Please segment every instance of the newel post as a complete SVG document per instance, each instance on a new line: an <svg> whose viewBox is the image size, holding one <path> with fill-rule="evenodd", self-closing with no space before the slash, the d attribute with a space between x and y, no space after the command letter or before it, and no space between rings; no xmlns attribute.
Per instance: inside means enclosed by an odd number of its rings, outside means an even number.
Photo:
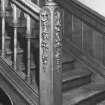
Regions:
<svg viewBox="0 0 105 105"><path fill-rule="evenodd" d="M46 4L42 9L40 13L40 105L62 105L62 70L62 42L63 24L63 12L61 8L55 3L52 0L48 0Z"/></svg>

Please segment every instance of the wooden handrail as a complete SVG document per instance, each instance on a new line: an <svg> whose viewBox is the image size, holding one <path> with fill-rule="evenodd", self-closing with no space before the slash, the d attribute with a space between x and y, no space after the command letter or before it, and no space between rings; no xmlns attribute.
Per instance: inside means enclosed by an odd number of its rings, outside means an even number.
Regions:
<svg viewBox="0 0 105 105"><path fill-rule="evenodd" d="M25 12L32 17L37 20L39 20L39 15L41 8L35 4L28 0L11 0L11 2L17 6Z"/></svg>

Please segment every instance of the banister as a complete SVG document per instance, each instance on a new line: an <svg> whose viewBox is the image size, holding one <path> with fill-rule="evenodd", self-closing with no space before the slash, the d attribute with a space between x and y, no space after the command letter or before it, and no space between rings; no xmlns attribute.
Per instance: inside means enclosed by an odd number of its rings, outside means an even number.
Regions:
<svg viewBox="0 0 105 105"><path fill-rule="evenodd" d="M32 17L37 20L39 20L39 15L41 8L35 4L28 0L10 0L10 1L21 9L25 12Z"/></svg>

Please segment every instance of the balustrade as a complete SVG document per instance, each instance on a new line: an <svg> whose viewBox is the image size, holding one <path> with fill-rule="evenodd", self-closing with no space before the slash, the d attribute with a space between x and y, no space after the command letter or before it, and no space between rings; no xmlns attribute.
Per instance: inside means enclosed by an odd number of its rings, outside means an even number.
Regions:
<svg viewBox="0 0 105 105"><path fill-rule="evenodd" d="M37 22L32 23L32 19L30 15L26 13L24 15L24 11L20 10L15 4L11 4L10 1L1 0L1 8L2 26L2 37L1 35L2 40L1 45L2 43L1 54L2 58L4 58L7 62L8 64L12 65L13 69L15 70L17 74L19 74L21 78L25 80L34 90L38 90L37 87L32 87L36 85L36 81L31 79L33 78L31 75L34 69L34 72L36 68L35 59L34 60L33 57L31 61L31 54L33 56L35 52L31 52L31 48L33 43L31 43L31 38L34 42L35 36L38 30L33 30L35 31L32 34L32 30L35 27L31 27L36 25L32 25L33 24ZM8 37L8 40L4 38ZM35 80L35 75L34 73L34 78ZM32 84L33 82L31 81L34 81L34 84ZM20 51L18 50L23 49ZM39 3L40 2L36 3L39 4ZM4 34L7 33L7 35ZM22 55L20 54L21 52L22 54ZM34 33L34 35L31 35L33 34ZM33 46L35 46L34 44ZM12 57L9 57L10 56ZM7 59L9 60L6 60ZM21 60L18 60L19 59Z"/></svg>
<svg viewBox="0 0 105 105"><path fill-rule="evenodd" d="M13 1L11 0L12 6L9 1L6 8L5 5L5 1L3 0L1 1L2 11L2 44L1 55L5 60L6 58L5 52L7 54L6 50L4 49L9 49L10 50L11 60L13 66L12 66L16 73L23 79L32 87L33 83L32 81L39 83L40 105L62 105L62 96L61 92L62 88L61 89L62 81L62 44L63 24L63 12L61 8L55 3L51 0L46 1L46 5L41 9L40 15L40 36L35 34L39 34L39 30L35 30L33 29L38 29L37 26L39 26L39 24L36 17L39 17L35 14L38 14L40 9L38 6L37 11L33 11L34 7L30 9L33 9L30 13L29 11L31 10L26 7L25 12L19 8L18 9L18 4L21 8L22 6L21 2L25 2L23 1ZM12 47L11 48L8 44L8 48L6 48L5 44L6 42L5 37L5 33L9 31L7 27L7 30L5 27L6 23L11 30L10 33L14 35L12 35L8 36L8 32L6 36L10 37L9 43ZM36 70L36 67L39 75L39 77L35 74L34 73L34 79L36 78L35 76L39 78L36 80L32 80L33 76L32 78L33 73L32 69ZM38 43L36 44L40 47L36 47L34 44L33 46L33 41L37 41L40 37L40 45ZM22 49L23 56L19 57L19 48ZM38 91L37 86L33 88L36 92L37 89ZM40 4L39 0L37 0L37 5L41 5ZM31 67L33 62L34 62L34 67L35 68ZM32 18L34 19L35 23L34 25ZM34 61L32 61L34 59L30 56L35 57ZM21 66L21 62L23 63L22 68ZM7 13L6 18L5 17L5 13ZM32 52L33 49L33 51L37 51L39 52ZM35 83L34 83L34 87L37 84ZM36 49L40 49L40 51L36 50ZM36 57L37 55L39 56L40 54L40 57ZM39 37L39 38L36 38L36 36ZM12 2L16 2L16 4L14 3ZM31 1L27 1L30 2L31 4ZM20 59L21 57L21 60L17 60ZM35 61L37 60L38 62Z"/></svg>

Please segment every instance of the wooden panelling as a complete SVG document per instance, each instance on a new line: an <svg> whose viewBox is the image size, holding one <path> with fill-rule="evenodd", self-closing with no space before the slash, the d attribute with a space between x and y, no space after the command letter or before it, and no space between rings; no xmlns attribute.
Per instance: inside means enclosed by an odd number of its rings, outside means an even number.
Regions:
<svg viewBox="0 0 105 105"><path fill-rule="evenodd" d="M82 21L77 18L78 17L73 16L72 19L73 23L72 21L73 25L72 36L72 40L77 46L81 48L82 46Z"/></svg>
<svg viewBox="0 0 105 105"><path fill-rule="evenodd" d="M64 42L64 38L67 37L71 42L72 38L72 14L70 14L66 11L64 11L64 28L63 41L62 39L63 43L63 51L65 51L65 49L70 47L71 46L67 46L69 45ZM66 36L65 37L65 35L66 35Z"/></svg>
<svg viewBox="0 0 105 105"><path fill-rule="evenodd" d="M66 11L64 11L64 34L63 39L65 36L66 35L71 41L72 35L72 14L71 14Z"/></svg>
<svg viewBox="0 0 105 105"><path fill-rule="evenodd" d="M64 18L65 16L64 23L64 36L65 40L66 38L73 42L75 44L80 48L84 48L82 49L85 50L87 53L88 54L93 57L98 61L105 64L104 61L105 63L104 57L105 59L104 54L105 50L104 35L101 30L100 32L99 29L96 28L91 26L91 25L86 22L75 15L75 13L68 11L67 12L65 8ZM86 21L87 19L90 24L92 22L92 18L90 21L87 17L85 17ZM65 43L63 43L64 45L64 47L69 48L71 47L67 45L69 44L65 45ZM80 15L79 12L76 14Z"/></svg>
<svg viewBox="0 0 105 105"><path fill-rule="evenodd" d="M95 30L92 30L93 42L92 40L93 44L93 56L94 58L102 63L103 63L103 54L104 56L103 50L104 52L103 48L104 42L103 38L104 36L102 34Z"/></svg>
<svg viewBox="0 0 105 105"><path fill-rule="evenodd" d="M64 9L70 13L72 13L80 19L81 19L85 22L99 31L103 33L105 33L105 23L104 25L105 21L105 18L96 12L87 7L76 0L56 0L56 2L58 2Z"/></svg>
<svg viewBox="0 0 105 105"><path fill-rule="evenodd" d="M88 25L84 23L83 37L83 49L91 55L93 55L92 52L92 30Z"/></svg>

